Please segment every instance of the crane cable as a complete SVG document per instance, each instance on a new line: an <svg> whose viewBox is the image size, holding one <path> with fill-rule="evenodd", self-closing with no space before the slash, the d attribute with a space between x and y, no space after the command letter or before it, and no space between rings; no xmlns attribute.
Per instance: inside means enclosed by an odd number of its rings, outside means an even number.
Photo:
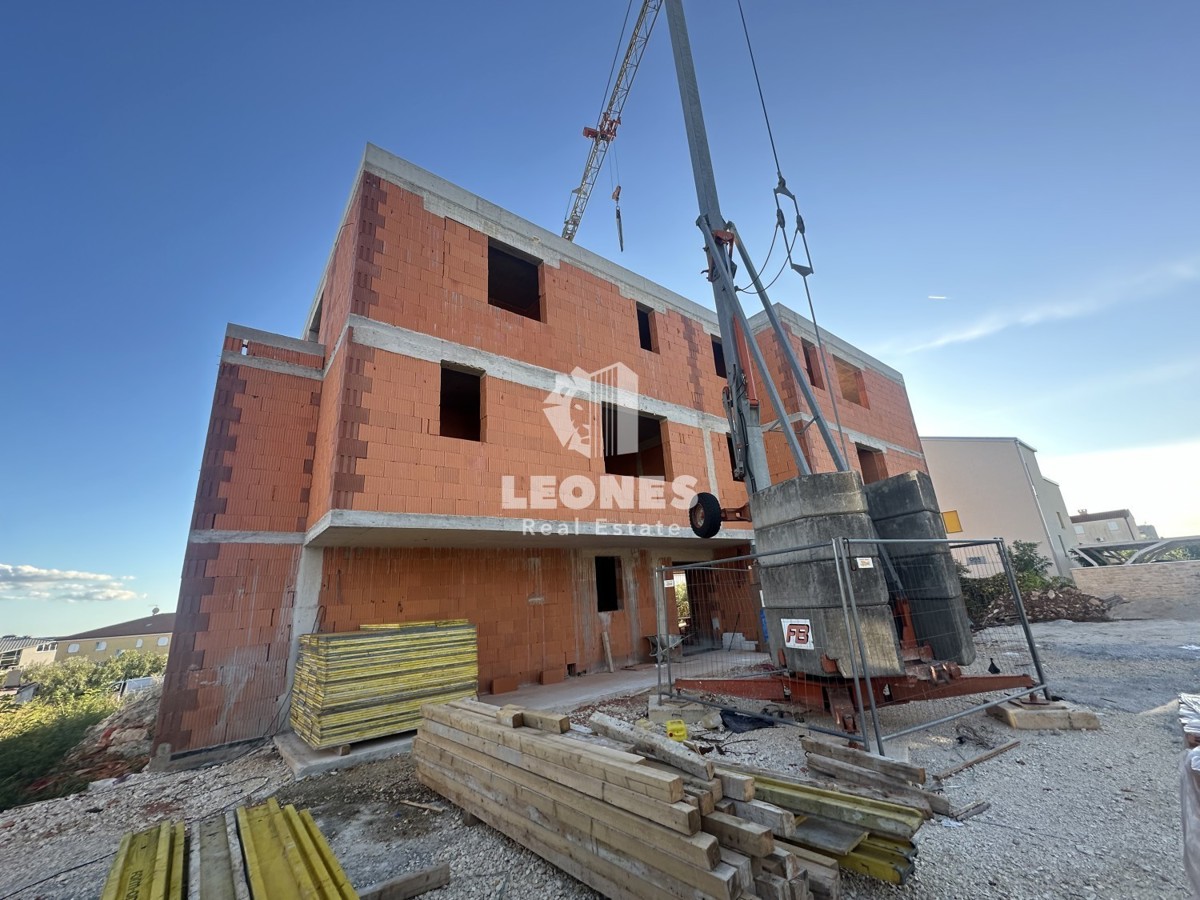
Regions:
<svg viewBox="0 0 1200 900"><path fill-rule="evenodd" d="M832 388L821 330L817 323L814 303L808 280L813 271L811 253L807 243L805 225L795 196L787 187L781 166L743 7L742 0L737 0L739 14L776 169L778 181L773 193L777 213L776 220L776 234L783 233L786 252L785 265L765 289L774 284L788 263L801 276L820 354L822 367L846 464L850 464L846 443L846 437L841 425L836 393ZM779 201L781 195L791 199L795 213L795 228L790 242L786 233L786 219ZM797 235L804 250L805 264L796 263L793 256Z"/></svg>

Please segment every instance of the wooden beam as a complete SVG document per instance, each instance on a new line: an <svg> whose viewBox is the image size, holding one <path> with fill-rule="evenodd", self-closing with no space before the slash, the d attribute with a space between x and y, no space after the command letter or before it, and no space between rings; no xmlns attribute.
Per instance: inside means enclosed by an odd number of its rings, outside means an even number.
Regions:
<svg viewBox="0 0 1200 900"><path fill-rule="evenodd" d="M699 778L710 780L714 777L714 768L712 764L693 752L683 747L678 743L662 736L629 726L627 723L602 713L594 713L589 720L589 725L595 730L612 738L626 741L642 752L646 753L681 770Z"/></svg>
<svg viewBox="0 0 1200 900"><path fill-rule="evenodd" d="M888 776L839 761L835 759L813 755L808 758L808 768L827 774L841 781L877 788L888 792L899 798L918 800L928 804L932 811L941 815L948 815L950 811L950 801L942 795L916 788L909 785L896 782Z"/></svg>
<svg viewBox="0 0 1200 900"><path fill-rule="evenodd" d="M712 870L694 866L667 852L641 833L632 833L611 827L602 819L593 819L585 814L563 809L560 804L539 803L531 793L517 790L503 776L467 765L446 768L423 756L418 758L418 774L423 782L465 808L469 808L490 824L487 802L502 807L506 816L558 834L573 847L572 857L586 866L606 870L598 863L606 863L624 870L625 875L614 880L635 886L640 879L646 896L677 895L679 882L720 900L731 900L737 873L730 867L719 864ZM541 852L536 847L525 844L536 852Z"/></svg>
<svg viewBox="0 0 1200 900"><path fill-rule="evenodd" d="M837 860L827 856L785 841L780 841L779 846L796 857L800 865L807 871L809 890L817 900L838 900L840 893L840 875Z"/></svg>
<svg viewBox="0 0 1200 900"><path fill-rule="evenodd" d="M793 812L760 800L732 801L733 814L744 820L761 824L769 828L778 837L788 837L794 833L797 825L797 817Z"/></svg>
<svg viewBox="0 0 1200 900"><path fill-rule="evenodd" d="M450 881L450 869L447 863L400 875L358 891L359 900L409 900L429 891L448 885Z"/></svg>
<svg viewBox="0 0 1200 900"><path fill-rule="evenodd" d="M922 784L926 782L926 772L923 768L851 748L839 746L809 738L803 738L801 742L808 754L827 757L862 768L871 770L905 783Z"/></svg>
<svg viewBox="0 0 1200 900"><path fill-rule="evenodd" d="M602 800L584 795L549 775L545 776L510 766L504 766L453 744L449 747L439 738L428 735L414 740L414 757L419 760L426 756L433 762L447 768L489 772L523 789L522 795L528 803L542 806L565 821L575 821L583 817L589 820L599 820L661 848L693 865L710 869L719 862L719 844L712 836L700 833L686 835L658 822L621 809ZM691 814L697 815L698 811L689 807Z"/></svg>
<svg viewBox="0 0 1200 900"><path fill-rule="evenodd" d="M1014 740L1009 742L935 774L935 778L942 780L990 759L994 758L1020 745L1020 740Z"/></svg>
<svg viewBox="0 0 1200 900"><path fill-rule="evenodd" d="M522 729L509 729L476 716L464 715L443 705L427 705L421 709L425 722L432 722L483 738L537 759L571 768L579 772L603 779L617 786L668 802L679 802L683 796L683 779L640 765L642 759L636 755L607 750L602 754L592 752L586 743Z"/></svg>
<svg viewBox="0 0 1200 900"><path fill-rule="evenodd" d="M764 857L774 849L774 840L769 827L755 823L744 821L734 816L716 812L702 818L702 827L704 831L715 836L722 846L750 856Z"/></svg>
<svg viewBox="0 0 1200 900"><path fill-rule="evenodd" d="M477 765L490 769L504 768L522 772L554 783L584 796L661 824L681 834L689 835L700 832L700 810L682 801L670 804L653 799L567 767L544 762L534 763L518 754L494 755L486 743L477 738L432 722L420 737L444 751L469 759Z"/></svg>

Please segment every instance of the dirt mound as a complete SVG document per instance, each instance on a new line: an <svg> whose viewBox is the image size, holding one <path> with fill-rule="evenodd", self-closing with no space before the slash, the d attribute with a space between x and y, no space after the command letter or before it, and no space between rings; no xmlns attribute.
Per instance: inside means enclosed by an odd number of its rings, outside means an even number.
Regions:
<svg viewBox="0 0 1200 900"><path fill-rule="evenodd" d="M1023 597L1026 613L1030 621L1037 622L1064 620L1079 622L1100 622L1111 621L1109 611L1118 598L1100 599L1069 585L1069 587L1039 589L1026 592ZM985 628L994 625L1011 624L1017 621L1017 615L1011 594L1006 593L991 600L983 611L976 627Z"/></svg>

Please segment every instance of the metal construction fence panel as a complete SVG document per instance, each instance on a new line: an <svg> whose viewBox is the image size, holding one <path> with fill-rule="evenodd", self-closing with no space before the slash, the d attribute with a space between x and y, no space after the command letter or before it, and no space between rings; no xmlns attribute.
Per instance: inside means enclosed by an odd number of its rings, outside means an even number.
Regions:
<svg viewBox="0 0 1200 900"><path fill-rule="evenodd" d="M1011 562L1003 541L837 539L827 543L657 569L659 696L676 696L759 715L794 714L784 718L813 730L871 742L882 752L887 742L1023 696L1048 691Z"/></svg>

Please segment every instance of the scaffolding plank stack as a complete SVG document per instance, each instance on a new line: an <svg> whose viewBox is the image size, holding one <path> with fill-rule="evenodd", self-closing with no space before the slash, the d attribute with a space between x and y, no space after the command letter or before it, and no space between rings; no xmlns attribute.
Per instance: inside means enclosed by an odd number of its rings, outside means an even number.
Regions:
<svg viewBox="0 0 1200 900"><path fill-rule="evenodd" d="M291 724L295 732L314 749L323 749L413 730L419 725L421 704L443 702L476 695L478 673L476 628L464 619L399 625L366 626L357 632L302 635L299 654L292 694Z"/></svg>
<svg viewBox="0 0 1200 900"><path fill-rule="evenodd" d="M561 730L561 718L515 714L522 711L465 701L423 707L423 723L412 748L419 778L425 785L607 897L633 900L679 898L809 900L808 865L776 846L770 827L714 809L723 799L721 780L711 775L706 762L680 746L669 755L692 771Z"/></svg>

